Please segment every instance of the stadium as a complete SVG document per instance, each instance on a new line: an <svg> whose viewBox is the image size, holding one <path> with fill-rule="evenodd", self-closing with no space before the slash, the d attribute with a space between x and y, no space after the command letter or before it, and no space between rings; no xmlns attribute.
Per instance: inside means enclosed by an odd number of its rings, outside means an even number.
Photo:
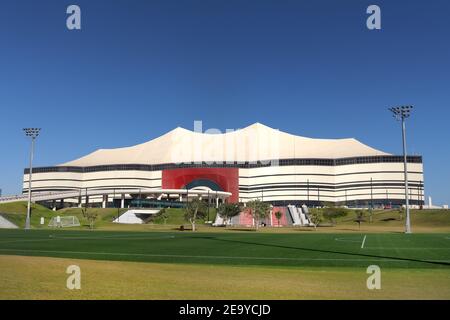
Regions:
<svg viewBox="0 0 450 320"><path fill-rule="evenodd" d="M104 207L170 206L175 207L191 197L203 196L218 204L225 202L245 202L258 199L276 206L298 205L317 206L326 202L353 207L384 206L400 206L405 202L403 157L387 153L368 146L355 139L315 139L294 135L256 123L242 129L221 133L210 130L205 133L187 130L179 127L159 137L138 145L114 149L100 149L78 159L54 166L32 168L32 189L33 197L46 194L71 194L72 198L62 197L58 205L79 205L83 202ZM408 156L408 170L410 203L417 206L424 205L423 165L421 156ZM24 170L23 193L28 193L29 168Z"/></svg>
<svg viewBox="0 0 450 320"><path fill-rule="evenodd" d="M3 107L3 148L0 181L0 300L144 300L145 312L177 319L287 318L293 314L305 317L362 315L352 307L354 300L415 301L405 306L392 301L401 313L432 310L436 315L436 302L429 308L416 300L450 300L450 210L449 165L450 151L444 147L450 141L448 78L450 70L448 26L444 24L450 11L450 1L414 1L410 6L398 1L378 1L374 4L352 1L133 1L80 1L71 5L52 0L43 0L29 10L29 1L3 1L3 8L2 86L0 102ZM130 309L113 304L95 308L99 313L130 314ZM375 306L381 318L389 313L379 302ZM330 300L325 309L310 300ZM84 315L88 312L83 306L69 310ZM254 313L268 305L271 313ZM24 309L36 315L36 305Z"/></svg>

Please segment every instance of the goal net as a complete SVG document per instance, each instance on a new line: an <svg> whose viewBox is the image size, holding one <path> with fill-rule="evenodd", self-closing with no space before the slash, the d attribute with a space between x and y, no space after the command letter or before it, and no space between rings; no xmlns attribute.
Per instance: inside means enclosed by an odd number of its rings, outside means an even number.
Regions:
<svg viewBox="0 0 450 320"><path fill-rule="evenodd" d="M62 216L58 216L56 217L52 217L48 225L50 227L71 227L80 226L80 223L77 217L75 216L66 216L60 217Z"/></svg>

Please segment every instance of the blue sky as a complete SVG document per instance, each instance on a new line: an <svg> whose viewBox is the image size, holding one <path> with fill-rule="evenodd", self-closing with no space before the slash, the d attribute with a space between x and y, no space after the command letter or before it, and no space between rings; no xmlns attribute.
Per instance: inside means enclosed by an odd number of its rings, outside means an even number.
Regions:
<svg viewBox="0 0 450 320"><path fill-rule="evenodd" d="M328 138L354 137L369 145L391 153L401 153L400 128L386 109L391 106L411 104L416 108L408 124L410 153L424 155L426 193L433 196L434 203L450 203L450 160L448 119L450 115L450 2L446 0L412 1L317 0L313 1L220 0L88 1L37 1L9 0L0 4L0 91L1 127L0 187L6 195L20 192L23 168L27 166L29 143L21 129L27 126L42 127L42 135L38 138L35 166L45 166L66 162L100 148L128 146L154 138L178 126L193 129L193 120L202 120L205 128L239 128L257 122L292 133L309 137ZM66 7L78 3L82 12L82 31L69 31L66 27ZM380 5L382 14L382 30L370 31L366 28L366 8L371 4Z"/></svg>

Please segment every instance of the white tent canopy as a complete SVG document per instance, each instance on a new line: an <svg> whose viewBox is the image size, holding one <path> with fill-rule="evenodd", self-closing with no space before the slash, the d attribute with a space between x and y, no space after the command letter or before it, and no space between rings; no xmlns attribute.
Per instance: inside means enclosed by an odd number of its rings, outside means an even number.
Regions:
<svg viewBox="0 0 450 320"><path fill-rule="evenodd" d="M298 136L276 130L261 124L256 123L245 128L238 130L221 134L212 134L195 132L179 127L157 138L135 146L112 149L100 149L86 156L60 165L63 166L85 166L127 164L164 164L168 163L211 162L250 162L277 159L298 159L305 158L328 159L368 156L390 155L370 147L353 138L345 139L315 139Z"/></svg>

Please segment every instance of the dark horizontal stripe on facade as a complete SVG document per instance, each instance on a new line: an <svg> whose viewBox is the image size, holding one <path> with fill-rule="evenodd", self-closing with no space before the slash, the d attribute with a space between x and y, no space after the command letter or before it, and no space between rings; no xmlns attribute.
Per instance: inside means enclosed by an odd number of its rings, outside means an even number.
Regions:
<svg viewBox="0 0 450 320"><path fill-rule="evenodd" d="M272 184L261 186L249 187L239 186L239 191L246 191L251 192L255 190L266 190L284 188L288 189L309 190L307 189L314 190L321 189L325 190L327 189L332 191L337 190L351 190L356 188L379 189L384 189L387 187L400 187L404 188L404 182L399 182L397 183L384 183L374 184L366 183L352 184L344 186L336 186L332 184L321 184L323 185L315 184L314 185L310 184L309 187L305 184L290 185L282 184ZM410 189L423 189L423 185L418 183L410 183L409 186Z"/></svg>
<svg viewBox="0 0 450 320"><path fill-rule="evenodd" d="M270 197L277 194L282 195L287 195L295 197L308 197L308 192L299 192L292 194L293 190L295 193L295 190L287 189L282 189L280 190L276 190L264 192L246 192L240 193L241 197L254 197L254 195L251 196L250 194L255 194L259 197ZM359 193L351 193L347 194L347 198L352 198L358 196L364 196L362 195L370 196L371 194L375 197L380 196L386 197L386 194L391 195L401 195L404 197L405 194L403 189L394 188L389 192L371 192L366 189L359 189L351 190ZM310 192L309 195L310 198L317 198L318 194L321 197L331 197L340 198L345 197L345 194L340 193L338 195L334 192L323 191L319 193L315 192ZM410 197L413 198L423 197L423 193L418 194L410 192ZM276 193L279 192L292 192L288 194L286 193ZM365 190L365 193L360 191ZM392 191L393 189L399 191Z"/></svg>
<svg viewBox="0 0 450 320"><path fill-rule="evenodd" d="M310 173L294 173L272 174L261 175L247 176L240 176L238 177L244 179L259 178L278 176L325 176L330 177L345 176L349 175L370 174L404 174L404 173L403 169L402 171L375 171L355 172L339 174L332 174ZM408 171L408 174L423 174L423 172L413 171Z"/></svg>
<svg viewBox="0 0 450 320"><path fill-rule="evenodd" d="M95 181L110 180L133 180L154 181L159 181L162 179L160 178L141 178L135 177L137 178L127 177L120 177L116 178L107 178L87 179L71 179L67 178L65 179L61 178L49 179L37 179L33 178L32 181L33 183L43 181L64 181L85 182ZM27 183L30 181L28 180L24 180L23 183Z"/></svg>
<svg viewBox="0 0 450 320"><path fill-rule="evenodd" d="M277 196L291 197L294 199L299 198L303 198L318 199L318 193L310 193L309 195L306 193L275 193L255 193L246 193L240 194L239 198L269 198ZM372 197L370 192L360 192L358 193L347 194L347 198L350 199L358 198L362 196ZM319 197L322 198L326 197L331 198L345 198L344 194L339 195L326 193L319 193ZM402 189L397 192L391 192L387 193L388 198L392 197L397 195L404 199L404 193ZM372 195L374 198L386 198L386 192L375 193L375 191ZM410 193L410 198L415 199L419 198L423 199L424 197L423 193L419 194ZM292 190L285 190L287 192L292 192ZM283 190L275 190L278 192L283 191Z"/></svg>
<svg viewBox="0 0 450 320"><path fill-rule="evenodd" d="M153 187L143 186L121 185L122 186L118 186L96 187L92 187L86 188L89 190L109 190L113 191L116 190L116 192L120 192L121 189L128 189L132 188L137 189L161 189L161 186L151 186ZM80 188L79 187L67 186L58 186L54 188L49 188L48 186L38 187L34 187L33 185L32 190L33 192L38 190L41 191L46 191L50 192L57 191L80 191L86 190L85 186ZM26 193L28 192L28 188L23 188L21 193ZM136 191L139 192L139 190Z"/></svg>
<svg viewBox="0 0 450 320"><path fill-rule="evenodd" d="M320 189L318 193L317 189L309 191L310 196L319 194L323 195L327 194L329 195L333 194L337 196L344 196L346 191L348 196L356 194L356 192L364 192L364 194L369 194L371 193L370 189L364 188L357 188L353 189L341 190L340 191L325 189ZM293 192L299 195L307 195L308 191L307 190L291 189L271 189L269 190L264 190L264 193L260 190L250 191L240 191L240 194L255 194L259 195L263 194L266 195L273 194L277 192ZM390 187L388 193L396 191L404 194L404 188L396 187ZM372 192L374 194L386 194L386 189L381 188L379 189L373 189ZM424 195L422 188L418 193L417 190L412 191L411 189L410 193L417 196L417 194Z"/></svg>
<svg viewBox="0 0 450 320"><path fill-rule="evenodd" d="M358 164L381 163L403 163L403 156L391 156L387 155L385 156L354 157L335 159L320 159L314 158L300 159L282 159L266 160L251 162L215 162L209 163L205 162L199 163L194 162L177 164L157 164L153 165L137 164L123 164L109 165L87 166L66 166L38 167L33 169L33 173L58 172L73 172L84 173L104 171L127 171L131 170L140 171L156 171L183 168L254 168L280 166L337 166ZM422 156L408 156L408 163L422 163ZM28 168L23 171L26 174L30 173Z"/></svg>
<svg viewBox="0 0 450 320"><path fill-rule="evenodd" d="M240 196L239 199L254 199L258 198L260 199L269 200L270 198L289 197L293 200L297 200L299 199L307 201L308 199L307 195L291 194L275 194L273 195L266 195L257 197L253 196ZM315 195L309 195L309 200L314 201L323 201L324 198L333 198L331 199L339 198L343 198L343 196L329 195L322 195L321 194L319 198L316 193ZM389 198L376 198L372 199L378 201L381 199L387 200L400 199L404 199L404 193L400 192L396 193L389 193ZM361 201L358 199L353 199L356 197L368 197L370 200L370 193L361 193L357 194L353 194L348 196L348 200L356 200ZM418 197L413 198L416 200Z"/></svg>
<svg viewBox="0 0 450 320"><path fill-rule="evenodd" d="M246 188L250 185L253 187L258 187L260 188L265 186L288 185L294 185L298 186L303 185L307 187L328 186L335 186L342 187L351 186L355 184L366 184L374 186L377 185L383 185L389 183L402 183L404 186L404 179L400 180L377 180L373 181L369 180L360 180L345 182L336 183L318 182L304 182L306 181L300 182L275 182L271 183L249 184L240 184L239 187ZM423 181L413 180L409 179L408 181L410 185L424 186Z"/></svg>

